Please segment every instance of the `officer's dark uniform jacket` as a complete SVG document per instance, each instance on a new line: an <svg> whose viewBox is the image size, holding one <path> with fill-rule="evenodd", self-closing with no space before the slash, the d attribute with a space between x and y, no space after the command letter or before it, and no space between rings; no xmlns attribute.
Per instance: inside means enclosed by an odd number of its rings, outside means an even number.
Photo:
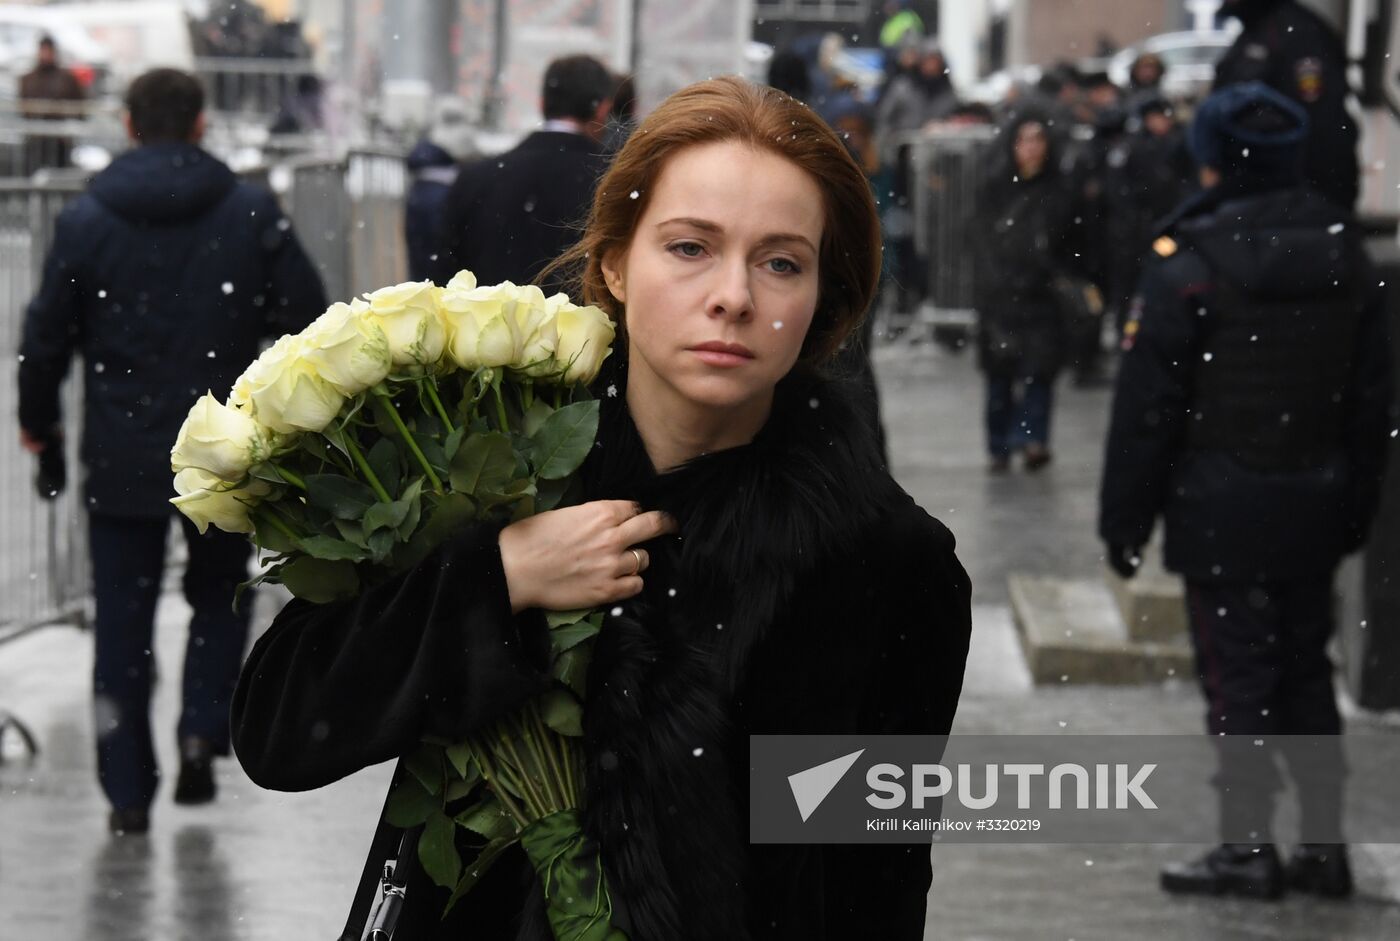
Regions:
<svg viewBox="0 0 1400 941"><path fill-rule="evenodd" d="M1389 430L1389 350L1380 292L1349 214L1314 192L1297 189L1252 192L1228 182L1187 204L1154 245L1126 333L1102 480L1100 534L1110 545L1144 545L1158 512L1165 517L1165 565L1189 578L1235 582L1321 574L1362 543L1377 501Z"/></svg>
<svg viewBox="0 0 1400 941"><path fill-rule="evenodd" d="M1358 196L1357 126L1347 109L1346 53L1338 34L1320 16L1293 0L1241 0L1230 8L1245 28L1216 67L1214 89L1250 81L1261 81L1305 107L1311 130L1304 145L1303 166L1305 178L1312 187L1340 205L1351 208Z"/></svg>

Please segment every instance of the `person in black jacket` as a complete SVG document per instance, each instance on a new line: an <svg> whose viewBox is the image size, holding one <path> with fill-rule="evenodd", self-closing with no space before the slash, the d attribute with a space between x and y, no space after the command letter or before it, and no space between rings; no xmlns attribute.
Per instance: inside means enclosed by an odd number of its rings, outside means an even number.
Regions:
<svg viewBox="0 0 1400 941"><path fill-rule="evenodd" d="M1224 844L1198 861L1166 868L1161 882L1168 891L1278 896L1287 885L1338 897L1352 891L1345 845L1311 845L1341 839L1341 727L1326 647L1332 632L1332 578L1339 558L1363 545L1376 507L1390 430L1390 350L1381 294L1350 213L1301 184L1299 164L1308 118L1301 107L1258 82L1217 91L1201 105L1190 135L1206 191L1185 203L1157 241L1141 283L1138 309L1127 326L1105 457L1099 526L1112 567L1131 578L1158 514L1165 522L1165 565L1185 578L1187 608L1211 735L1320 735L1329 759L1317 765L1284 752L1301 797L1304 841L1284 869L1271 842L1274 754L1264 749L1224 750L1218 783Z"/></svg>
<svg viewBox="0 0 1400 941"><path fill-rule="evenodd" d="M1027 470L1036 471L1050 462L1049 437L1054 382L1067 356L1068 329L1055 293L1054 280L1066 271L1073 223L1073 197L1057 163L1056 139L1037 112L1027 111L1016 116L1002 133L1006 150L983 189L975 231L983 273L979 278L978 335L979 364L987 376L986 425L992 472L1005 472L1014 451L1022 450Z"/></svg>
<svg viewBox="0 0 1400 941"><path fill-rule="evenodd" d="M1341 37L1321 16L1295 0L1225 0L1222 12L1238 19L1245 27L1216 67L1215 90L1243 82L1260 81L1300 104L1308 114L1310 130L1303 151L1303 178L1317 191L1347 209L1354 208L1359 191L1358 126L1348 109L1347 58Z"/></svg>
<svg viewBox="0 0 1400 941"><path fill-rule="evenodd" d="M138 77L127 92L128 129L137 147L117 158L58 219L39 290L26 311L19 372L19 420L23 444L49 467L62 467L61 385L75 351L83 360L84 413L81 451L96 609L94 687L99 777L113 809L109 825L120 832L144 831L159 778L149 721L154 613L160 590L173 495L170 452L189 409L205 390L228 388L267 337L298 330L327 305L319 277L270 193L239 182L230 169L201 148L203 93L195 78L164 68ZM183 708L179 728L182 763L175 800L195 804L214 798L211 757L229 753L227 709L247 638L249 597L232 611L234 587L247 578L248 544L238 537L215 532L201 538L182 517L190 554L183 587L194 612L185 659ZM51 478L47 497L61 485Z"/></svg>
<svg viewBox="0 0 1400 941"><path fill-rule="evenodd" d="M599 60L581 55L554 60L545 71L542 95L543 127L500 156L482 158L462 168L446 197L441 224L437 280L444 284L460 269L472 269L480 283L533 283L546 266L576 241L595 185L608 163L601 140L611 109L617 81Z"/></svg>
<svg viewBox="0 0 1400 941"><path fill-rule="evenodd" d="M749 735L758 733L947 734L956 711L970 634L970 586L948 530L918 507L884 470L872 427L844 385L822 372L863 315L879 284L879 222L864 174L816 114L775 90L726 77L680 90L641 123L598 188L589 225L571 260L582 264L582 297L620 321L620 343L597 382L601 413L597 441L580 473L587 502L520 521L468 524L413 570L341 604L290 603L253 649L234 700L235 749L249 775L263 786L292 790L318 788L363 767L411 753L425 734L456 740L509 713L547 686L542 610L605 606L609 612L593 653L584 714L585 830L599 845L612 894L614 923L636 941L922 939L931 866L929 846L752 845L747 837ZM443 920L447 895L418 874L410 880L398 930L403 938L549 939L537 879L520 849L513 846ZM360 938L384 861L394 856L402 835L382 818L343 938Z"/></svg>

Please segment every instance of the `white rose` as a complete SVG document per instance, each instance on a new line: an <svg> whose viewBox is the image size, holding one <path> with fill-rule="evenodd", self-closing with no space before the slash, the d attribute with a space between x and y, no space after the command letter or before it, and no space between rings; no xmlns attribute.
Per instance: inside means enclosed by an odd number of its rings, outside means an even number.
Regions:
<svg viewBox="0 0 1400 941"><path fill-rule="evenodd" d="M567 384L588 384L595 378L603 362L612 351L611 347L615 334L615 325L601 309L593 306L581 307L567 304L558 309L555 318L558 340L555 352L556 368L564 372L562 381Z"/></svg>
<svg viewBox="0 0 1400 941"><path fill-rule="evenodd" d="M301 431L320 432L337 415L346 398L338 389L320 375L307 357L306 340L301 335L285 336L260 356L236 383L229 404L249 412L262 425L282 435Z"/></svg>
<svg viewBox="0 0 1400 941"><path fill-rule="evenodd" d="M393 364L399 366L415 364L434 365L442 356L446 335L435 296L438 289L429 281L405 283L380 289L367 295L369 307L362 316L382 329L387 339Z"/></svg>
<svg viewBox="0 0 1400 941"><path fill-rule="evenodd" d="M344 395L352 396L382 381L390 372L391 360L388 340L383 330L363 314L370 305L358 299L350 304L338 303L333 305L303 332L307 359L318 374Z"/></svg>
<svg viewBox="0 0 1400 941"><path fill-rule="evenodd" d="M478 287L469 272L461 272L439 293L438 301L448 333L447 347L450 358L462 369L473 370L483 367L501 367L517 362L522 348L522 341L507 310L514 305L516 286L508 282L498 286Z"/></svg>
<svg viewBox="0 0 1400 941"><path fill-rule="evenodd" d="M266 459L271 450L271 434L248 414L221 404L209 392L194 404L180 430L171 453L171 470L177 472L187 468L200 468L224 480L240 480L253 464Z"/></svg>
<svg viewBox="0 0 1400 941"><path fill-rule="evenodd" d="M169 500L177 509L194 523L201 534L205 533L210 525L229 533L251 533L255 530L250 516L252 508L272 489L266 481L252 480L247 487L234 489L231 484L196 467L187 467L175 476L175 489L179 495Z"/></svg>
<svg viewBox="0 0 1400 941"><path fill-rule="evenodd" d="M514 304L509 307L509 318L521 340L520 353L512 365L526 374L536 376L547 375L555 370L554 355L558 339L555 321L549 302L538 287L530 285L517 288Z"/></svg>

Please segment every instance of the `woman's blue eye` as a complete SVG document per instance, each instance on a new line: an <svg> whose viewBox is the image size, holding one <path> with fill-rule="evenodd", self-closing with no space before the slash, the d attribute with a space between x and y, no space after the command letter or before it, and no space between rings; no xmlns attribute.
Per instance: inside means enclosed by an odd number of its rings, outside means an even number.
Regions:
<svg viewBox="0 0 1400 941"><path fill-rule="evenodd" d="M671 250L680 254L685 257L691 258L698 257L703 251L703 247L699 243L691 242L682 242L671 245Z"/></svg>
<svg viewBox="0 0 1400 941"><path fill-rule="evenodd" d="M768 262L774 272L780 274L795 274L800 273L801 269L796 263L789 259L783 258L774 258Z"/></svg>

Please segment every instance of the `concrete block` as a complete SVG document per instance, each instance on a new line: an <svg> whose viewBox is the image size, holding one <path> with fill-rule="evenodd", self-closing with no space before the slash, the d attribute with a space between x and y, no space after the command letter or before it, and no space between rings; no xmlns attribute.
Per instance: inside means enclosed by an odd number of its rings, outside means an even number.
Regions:
<svg viewBox="0 0 1400 941"><path fill-rule="evenodd" d="M1027 664L1036 684L1140 684L1193 676L1193 658L1185 637L1176 642L1134 640L1126 628L1113 594L1103 581L1012 575L1008 581L1011 604Z"/></svg>

